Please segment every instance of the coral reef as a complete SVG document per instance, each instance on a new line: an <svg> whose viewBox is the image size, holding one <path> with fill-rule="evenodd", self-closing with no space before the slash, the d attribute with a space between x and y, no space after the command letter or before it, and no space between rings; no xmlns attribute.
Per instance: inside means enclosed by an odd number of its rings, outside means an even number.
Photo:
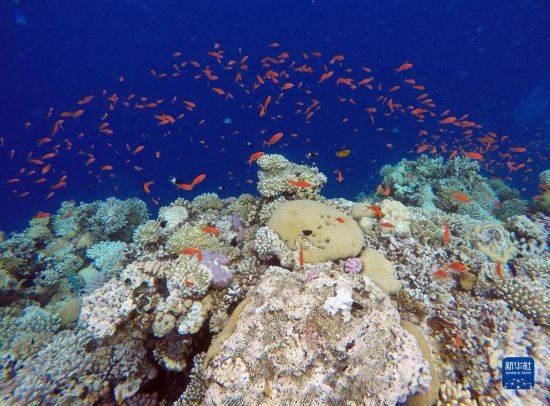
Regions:
<svg viewBox="0 0 550 406"><path fill-rule="evenodd" d="M547 382L550 377L548 342L550 270L550 218L536 206L526 207L517 190L480 175L477 162L460 157L447 161L423 157L383 168L383 191L366 195L361 203L323 197L319 191L328 179L316 168L294 164L279 155L265 155L258 160L260 196L244 195L224 199L213 193L201 194L191 201L181 198L160 209L157 218L150 219L145 204L137 199L96 201L91 203L64 202L55 214L33 218L23 231L0 237L0 402L4 404L165 404L178 398L176 404L278 404L282 403L395 404L548 404ZM506 390L501 386L501 363L505 356L531 356L536 361L536 386L530 391ZM550 189L550 172L541 173L542 199Z"/></svg>

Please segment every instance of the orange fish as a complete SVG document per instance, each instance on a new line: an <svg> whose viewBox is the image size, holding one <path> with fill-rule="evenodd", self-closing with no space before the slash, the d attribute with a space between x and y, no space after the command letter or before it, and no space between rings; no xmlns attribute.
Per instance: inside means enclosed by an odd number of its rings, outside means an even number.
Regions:
<svg viewBox="0 0 550 406"><path fill-rule="evenodd" d="M450 242L450 231L448 223L444 221L443 223L444 225L444 244L449 244Z"/></svg>
<svg viewBox="0 0 550 406"><path fill-rule="evenodd" d="M281 88L282 91L285 91L290 89L294 87L294 84L292 83L285 83Z"/></svg>
<svg viewBox="0 0 550 406"><path fill-rule="evenodd" d="M307 182L309 181L301 180L297 180L287 179L287 182L294 186L299 187L307 187L311 186L311 183Z"/></svg>
<svg viewBox="0 0 550 406"><path fill-rule="evenodd" d="M455 262L457 261L449 263L445 267L446 269L450 269L459 272L466 272L468 269L468 267L464 264L460 262Z"/></svg>
<svg viewBox="0 0 550 406"><path fill-rule="evenodd" d="M345 219L341 217L336 217L335 220L340 223L344 223L345 221Z"/></svg>
<svg viewBox="0 0 550 406"><path fill-rule="evenodd" d="M409 63L405 62L407 63L403 63L399 68L395 69L395 72L398 73L412 68L413 66L413 64Z"/></svg>
<svg viewBox="0 0 550 406"><path fill-rule="evenodd" d="M113 166L109 165L103 165L101 168L102 171L109 171L113 169Z"/></svg>
<svg viewBox="0 0 550 406"><path fill-rule="evenodd" d="M336 178L339 183L341 183L344 179L344 177L343 177L341 172L338 168L337 172L337 176Z"/></svg>
<svg viewBox="0 0 550 406"><path fill-rule="evenodd" d="M496 265L496 269L495 267L496 272L500 278L501 279L503 279L503 275L502 266L500 262L497 262Z"/></svg>
<svg viewBox="0 0 550 406"><path fill-rule="evenodd" d="M527 150L526 148L522 147L513 147L515 148L510 148L510 151L518 153L526 152Z"/></svg>
<svg viewBox="0 0 550 406"><path fill-rule="evenodd" d="M150 193L151 193L150 189L150 185L154 184L154 181L148 181L143 184L144 191L149 194Z"/></svg>
<svg viewBox="0 0 550 406"><path fill-rule="evenodd" d="M39 211L34 217L39 219L48 218L51 216L51 213Z"/></svg>
<svg viewBox="0 0 550 406"><path fill-rule="evenodd" d="M77 101L77 104L81 105L89 103L94 97L93 95L89 95L84 97L80 100Z"/></svg>
<svg viewBox="0 0 550 406"><path fill-rule="evenodd" d="M133 152L133 154L136 154L140 152L144 149L144 146L140 145L141 146L136 147Z"/></svg>
<svg viewBox="0 0 550 406"><path fill-rule="evenodd" d="M454 122L457 121L457 118L453 116L451 116L441 120L440 119L440 124L449 124Z"/></svg>
<svg viewBox="0 0 550 406"><path fill-rule="evenodd" d="M475 152L467 152L465 151L464 150L463 155L468 157L472 159L482 161L483 159L483 155L480 154Z"/></svg>
<svg viewBox="0 0 550 406"><path fill-rule="evenodd" d="M471 201L470 197L464 194L456 192L457 193L453 193L453 197L454 197L458 200L464 203L467 203Z"/></svg>
<svg viewBox="0 0 550 406"><path fill-rule="evenodd" d="M462 343L461 340L458 329L455 334L454 341L455 348L460 351Z"/></svg>
<svg viewBox="0 0 550 406"><path fill-rule="evenodd" d="M382 222L379 224L383 227L390 228L394 228L395 226L394 224L387 222Z"/></svg>
<svg viewBox="0 0 550 406"><path fill-rule="evenodd" d="M448 272L447 272L442 268L440 268L434 273L434 277L438 279L444 279L449 277L450 276Z"/></svg>
<svg viewBox="0 0 550 406"><path fill-rule="evenodd" d="M374 204L371 204L369 207L369 209L373 211L378 218L384 217L383 216L383 214L380 208Z"/></svg>
<svg viewBox="0 0 550 406"><path fill-rule="evenodd" d="M252 154L251 155L246 163L247 163L250 165L255 161L264 155L266 154L263 152L256 152Z"/></svg>
<svg viewBox="0 0 550 406"><path fill-rule="evenodd" d="M191 184L193 187L197 185L199 183L203 181L206 177L206 175L205 174L201 174L194 178L194 179Z"/></svg>
<svg viewBox="0 0 550 406"><path fill-rule="evenodd" d="M202 231L208 234L217 235L221 234L220 233L220 231L218 228L211 226L206 226L202 228Z"/></svg>
<svg viewBox="0 0 550 406"><path fill-rule="evenodd" d="M278 141L283 137L283 133L281 132L274 134L267 142L265 141L263 142L263 146L270 146L274 144Z"/></svg>
<svg viewBox="0 0 550 406"><path fill-rule="evenodd" d="M202 251L197 248L193 247L186 247L188 248L183 248L178 251L180 254L191 255L197 255L197 257L198 261L202 261L203 257Z"/></svg>

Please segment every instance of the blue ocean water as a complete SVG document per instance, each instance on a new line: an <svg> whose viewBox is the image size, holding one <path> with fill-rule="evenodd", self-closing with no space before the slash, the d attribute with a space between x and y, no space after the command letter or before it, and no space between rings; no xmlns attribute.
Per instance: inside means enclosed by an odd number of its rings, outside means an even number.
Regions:
<svg viewBox="0 0 550 406"><path fill-rule="evenodd" d="M403 83L406 78L424 86L439 115L449 108L450 115L463 116L482 126L473 137L492 130L502 142L501 149L486 152L483 165L513 186L524 189L526 199L537 193L537 174L548 166L548 142L550 135L550 5L543 1L498 2L440 1L242 1L238 2L128 1L19 1L0 3L0 127L2 172L0 230L21 229L36 211L54 212L63 200L89 201L109 196L142 198L154 209L154 199L165 205L179 196L188 198L204 192L216 192L224 197L254 191L255 167L244 163L254 151L279 152L291 160L317 164L322 171L332 176L323 193L352 199L358 192L372 192L380 181L377 173L383 164L393 164L405 157L414 158L422 128L435 135L444 116L428 117L420 124L405 106L420 106L419 92ZM265 74L261 58L289 53L285 65L291 76L277 84L270 82L251 91L256 76ZM476 144L459 132L449 132L432 141L430 149L442 141L471 151ZM202 172L208 177L190 193L177 189L168 181L171 175L188 182ZM371 75L380 91L335 84L337 78L353 77L356 82ZM56 135L51 136L53 125L63 111L74 112L81 108L86 110L80 118L67 117ZM385 103L376 99L383 94L403 104L404 113L392 114ZM241 57L248 56L248 70L240 70L248 93L234 82ZM154 114L183 115L175 124L159 126ZM207 65L219 76L219 80L193 79ZM321 108L307 121L302 113L314 99L320 101ZM134 109L139 97L147 97L143 105L163 98L164 102L155 108ZM223 65L208 54L217 42L224 53ZM285 134L279 142L266 149L261 144L278 131ZM266 116L258 117L259 105L269 96L274 97ZM174 63L182 72L180 77L157 78L150 71L174 73ZM513 147L525 147L528 151L508 158L498 155ZM53 151L58 152L42 166L28 162ZM306 63L315 74L298 74L290 70ZM98 130L102 122L109 122L113 135L102 134ZM211 91L214 86L234 95L229 100ZM364 108L368 106L377 107L374 125ZM90 94L96 96L89 104L80 106L75 102ZM110 111L107 98L116 93L120 99ZM321 74L334 68L334 76L319 84ZM198 106L193 112L186 110L182 100L193 101ZM281 82L293 82L296 88L281 92ZM395 70L407 61L415 66L397 74ZM334 156L341 149L352 150L346 159ZM66 175L67 185L58 189L51 188ZM179 64L194 60L201 64L199 69ZM142 188L147 181L154 181L149 195ZM506 163L525 166L510 173ZM224 68L229 59L238 62L232 70ZM42 177L39 172L49 162L52 168ZM334 55L343 55L346 59L330 64ZM338 169L345 178L341 184L335 180ZM121 103L134 93L129 108ZM52 138L52 142L36 145L41 138ZM298 94L298 84L312 92ZM88 166L84 164L92 154L96 161ZM140 153L131 153L138 145L145 147ZM113 170L99 170L102 165L111 165ZM315 158L307 159L304 155L314 152ZM388 93L397 84L401 89ZM360 68L370 67L372 74Z"/></svg>

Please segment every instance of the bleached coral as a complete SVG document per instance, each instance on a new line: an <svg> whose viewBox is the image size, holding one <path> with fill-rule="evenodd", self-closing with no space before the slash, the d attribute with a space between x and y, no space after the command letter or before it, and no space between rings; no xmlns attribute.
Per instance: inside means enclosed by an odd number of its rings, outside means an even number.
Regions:
<svg viewBox="0 0 550 406"><path fill-rule="evenodd" d="M288 403L307 403L311 402L344 404L350 402L380 404L392 404L405 401L409 394L427 389L430 380L427 363L422 356L414 338L400 327L398 313L375 285L357 275L321 271L317 278L309 282L304 281L301 274L274 267L249 295L234 327L235 331L221 345L221 351L208 360L204 375L208 386L204 401L206 405L227 403L232 399L244 399L251 404ZM342 298L333 304L331 297ZM322 308L326 302L330 313Z"/></svg>
<svg viewBox="0 0 550 406"><path fill-rule="evenodd" d="M83 298L82 307L79 318L80 325L84 327L95 337L101 339L115 334L118 325L123 322L136 307L132 299L132 292L123 282L113 278L106 284Z"/></svg>
<svg viewBox="0 0 550 406"><path fill-rule="evenodd" d="M185 207L177 205L173 205L166 207L160 207L158 219L162 222L165 222L164 229L166 232L170 232L185 222L189 216L188 211Z"/></svg>

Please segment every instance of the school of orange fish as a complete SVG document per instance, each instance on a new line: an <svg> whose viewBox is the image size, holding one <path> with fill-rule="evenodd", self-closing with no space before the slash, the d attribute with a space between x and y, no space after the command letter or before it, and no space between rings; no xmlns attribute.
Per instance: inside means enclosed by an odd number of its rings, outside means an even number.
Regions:
<svg viewBox="0 0 550 406"><path fill-rule="evenodd" d="M245 103L240 107L253 112L257 120L270 120L270 127L284 118L279 108L293 91L294 120L300 120L307 125L314 125L317 115L323 114L322 97L316 98L316 91L326 86L336 100L354 111L362 111L374 133L388 132L379 123L382 118L401 116L415 121L418 126L413 153L446 157L465 156L477 161L491 174L503 169L507 172L506 180L518 174L527 182L533 160L547 160L539 151L541 141L536 137L527 145L515 145L510 135L500 135L484 128L465 114L455 114L449 109L441 109L431 97L425 87L413 77L414 65L407 61L394 69L392 83L382 83L368 66L355 67L347 66L345 55L326 56L315 50L294 55L281 51L278 43L268 44L271 55L254 62L258 69L251 69L252 59L239 48L232 57L217 43L200 60L186 59L181 51L172 52L170 63L165 69L151 69L149 73L156 81L174 81L174 86L182 81L201 81L206 88L205 97L221 97L227 102L238 102L240 96L245 95L256 103ZM4 181L11 185L13 195L22 198L29 196L50 198L70 184L72 168L64 167L64 158L75 153L81 156L82 167L98 181L106 177L115 177L122 161L138 173L145 169L134 160L142 154L149 154L156 159L161 159L163 145L156 140L144 139L139 144L122 141L127 155L125 161L116 145L117 127L111 124L111 118L122 109L141 110L157 124L160 136L165 137L181 120L191 120L199 126L205 125L207 119L193 116L200 102L179 94L166 98L153 99L129 90L124 76L118 76L117 92L106 90L80 97L71 107L59 112L51 106L44 117L48 120L48 133L36 134L33 149L17 150L10 147L10 136L0 136L0 153L11 159L24 159L25 164L14 174L6 176ZM242 151L242 162L250 165L274 145L284 149L291 138L303 142L297 133L279 131L271 134L264 128L260 133L263 151ZM208 170L206 166L191 173L180 173L181 178L194 179L187 182L174 177L170 180L179 190L189 191L205 180ZM352 151L361 149L366 143L359 138L356 145L342 145L333 152L339 163L333 170L337 182L342 183L344 179L341 168ZM167 180L146 178L147 170L140 175L144 192L154 196L154 186ZM93 133L78 126L79 120L90 120L94 129ZM302 179L287 179L295 187L308 187L309 183ZM391 189L380 184L377 192L386 196L391 195ZM229 178L251 184L252 179L240 180L234 172L228 172ZM354 125L348 115L337 118L345 125ZM23 131L32 132L35 125L28 121L23 124ZM469 197L458 193L454 197L466 203ZM208 140L206 136L198 141L207 149ZM87 148L73 148L76 139ZM152 203L159 204L158 197L151 197ZM395 144L388 142L385 147L392 149ZM281 126L289 127L287 119ZM122 134L123 140L128 140L127 134Z"/></svg>

